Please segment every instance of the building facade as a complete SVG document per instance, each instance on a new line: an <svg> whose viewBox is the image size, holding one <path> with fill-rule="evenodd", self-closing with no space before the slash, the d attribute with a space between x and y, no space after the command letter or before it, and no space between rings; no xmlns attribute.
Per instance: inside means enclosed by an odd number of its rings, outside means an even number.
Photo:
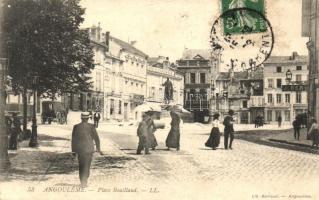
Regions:
<svg viewBox="0 0 319 200"><path fill-rule="evenodd" d="M134 108L139 105L142 104L146 95L146 82L147 60L148 56L144 53L136 48L132 44L123 41L115 37L110 35L110 32L102 32L101 26L93 26L85 30L88 31L93 49L94 53L94 61L95 67L91 74L92 87L90 92L82 92L78 94L68 94L68 103L71 110L81 110L85 111L90 110L94 111L99 110L102 114L102 119L109 121L125 121L137 119L134 113Z"/></svg>
<svg viewBox="0 0 319 200"><path fill-rule="evenodd" d="M234 72L231 70L228 72L219 72L214 82L214 95L212 103L213 103L213 110L220 113L222 118L227 114L230 109L234 110L235 112L236 123L245 124L254 123L256 116L264 116L263 87L263 68L259 68L254 71Z"/></svg>
<svg viewBox="0 0 319 200"><path fill-rule="evenodd" d="M190 111L194 114L194 122L207 122L209 118L209 114L211 93L211 83L212 59L212 55L209 49L185 49L181 58L182 59L177 60L177 69L184 73L184 108Z"/></svg>
<svg viewBox="0 0 319 200"><path fill-rule="evenodd" d="M294 51L291 56L272 56L264 62L264 90L265 112L265 121L269 123L275 123L280 115L282 117L282 121L290 124L294 119L296 115L307 112L308 108L308 99L307 95L308 79L308 57L299 55ZM291 80L287 80L287 73L291 72Z"/></svg>
<svg viewBox="0 0 319 200"><path fill-rule="evenodd" d="M177 104L184 105L184 77L183 73L178 70L174 64L170 62L168 57L159 56L157 57L151 57L148 59L147 74L147 88L146 101L156 103L160 105L164 104L164 92L165 88L163 84L168 78L172 82L173 88L173 99L172 103Z"/></svg>
<svg viewBox="0 0 319 200"><path fill-rule="evenodd" d="M319 0L302 0L302 31L301 36L310 38L306 45L307 45L309 58L309 76L308 99L308 115L315 118L319 120L319 65L319 58L318 60L319 53L318 49L319 43L319 37L317 33L319 30L319 14L318 16L319 8Z"/></svg>

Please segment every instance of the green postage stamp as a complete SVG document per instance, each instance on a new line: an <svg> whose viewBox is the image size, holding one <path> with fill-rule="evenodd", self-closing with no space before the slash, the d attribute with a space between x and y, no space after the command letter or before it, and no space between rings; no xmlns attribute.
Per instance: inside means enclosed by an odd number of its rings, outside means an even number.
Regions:
<svg viewBox="0 0 319 200"><path fill-rule="evenodd" d="M265 13L265 0L221 0L222 3L223 23L224 34L229 34L252 33L256 33L265 32L267 28L267 23L264 17Z"/></svg>

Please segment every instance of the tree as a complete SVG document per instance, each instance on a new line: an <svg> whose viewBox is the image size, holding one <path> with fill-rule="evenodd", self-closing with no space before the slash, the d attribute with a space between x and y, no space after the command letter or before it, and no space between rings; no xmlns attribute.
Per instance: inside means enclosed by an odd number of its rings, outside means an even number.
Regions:
<svg viewBox="0 0 319 200"><path fill-rule="evenodd" d="M88 33L79 29L80 25L84 20L83 15L86 11L79 6L79 0L5 0L4 23L3 28L9 60L9 73L12 78L12 85L15 92L24 93L24 104L26 107L26 91L32 88L32 76L36 75L39 76L39 83L37 87L38 93L43 97L49 97L54 98L56 94L60 94L68 92L88 91L91 85L88 75L94 67L93 62L93 53L89 38Z"/></svg>
<svg viewBox="0 0 319 200"><path fill-rule="evenodd" d="M9 67L15 88L24 87L30 88L29 80L30 76L37 74L40 78L40 83L37 89L41 95L50 97L56 93L60 94L63 92L72 91L74 92L86 90L90 87L87 76L93 68L93 52L90 43L88 33L79 29L79 27L83 20L84 9L79 6L79 0L43 0L39 1L29 0L6 0L6 3L10 5L10 9L6 9L5 18L4 30L6 34L6 40L10 42L9 51L10 66Z"/></svg>

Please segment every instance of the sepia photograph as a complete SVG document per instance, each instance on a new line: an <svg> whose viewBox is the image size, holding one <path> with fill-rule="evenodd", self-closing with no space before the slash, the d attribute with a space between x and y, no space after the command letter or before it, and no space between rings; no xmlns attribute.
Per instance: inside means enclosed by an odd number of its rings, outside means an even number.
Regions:
<svg viewBox="0 0 319 200"><path fill-rule="evenodd" d="M0 0L0 200L34 200L123 199L154 200L319 200L319 75L319 0L71 0Z"/></svg>

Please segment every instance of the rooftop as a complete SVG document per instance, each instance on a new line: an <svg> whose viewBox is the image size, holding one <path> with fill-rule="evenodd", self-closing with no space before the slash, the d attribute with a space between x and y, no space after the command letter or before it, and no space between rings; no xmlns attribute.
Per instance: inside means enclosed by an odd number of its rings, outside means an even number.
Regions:
<svg viewBox="0 0 319 200"><path fill-rule="evenodd" d="M190 60L199 59L210 60L211 58L211 50L207 49L185 49L182 56L181 60Z"/></svg>
<svg viewBox="0 0 319 200"><path fill-rule="evenodd" d="M119 45L125 50L129 52L145 58L146 58L149 56L143 52L132 45L119 39L112 36L110 36L110 40L111 40Z"/></svg>
<svg viewBox="0 0 319 200"><path fill-rule="evenodd" d="M264 63L264 65L275 64L286 64L303 63L307 63L308 61L308 56L300 55L299 56L297 52L293 52L291 56L270 56Z"/></svg>

